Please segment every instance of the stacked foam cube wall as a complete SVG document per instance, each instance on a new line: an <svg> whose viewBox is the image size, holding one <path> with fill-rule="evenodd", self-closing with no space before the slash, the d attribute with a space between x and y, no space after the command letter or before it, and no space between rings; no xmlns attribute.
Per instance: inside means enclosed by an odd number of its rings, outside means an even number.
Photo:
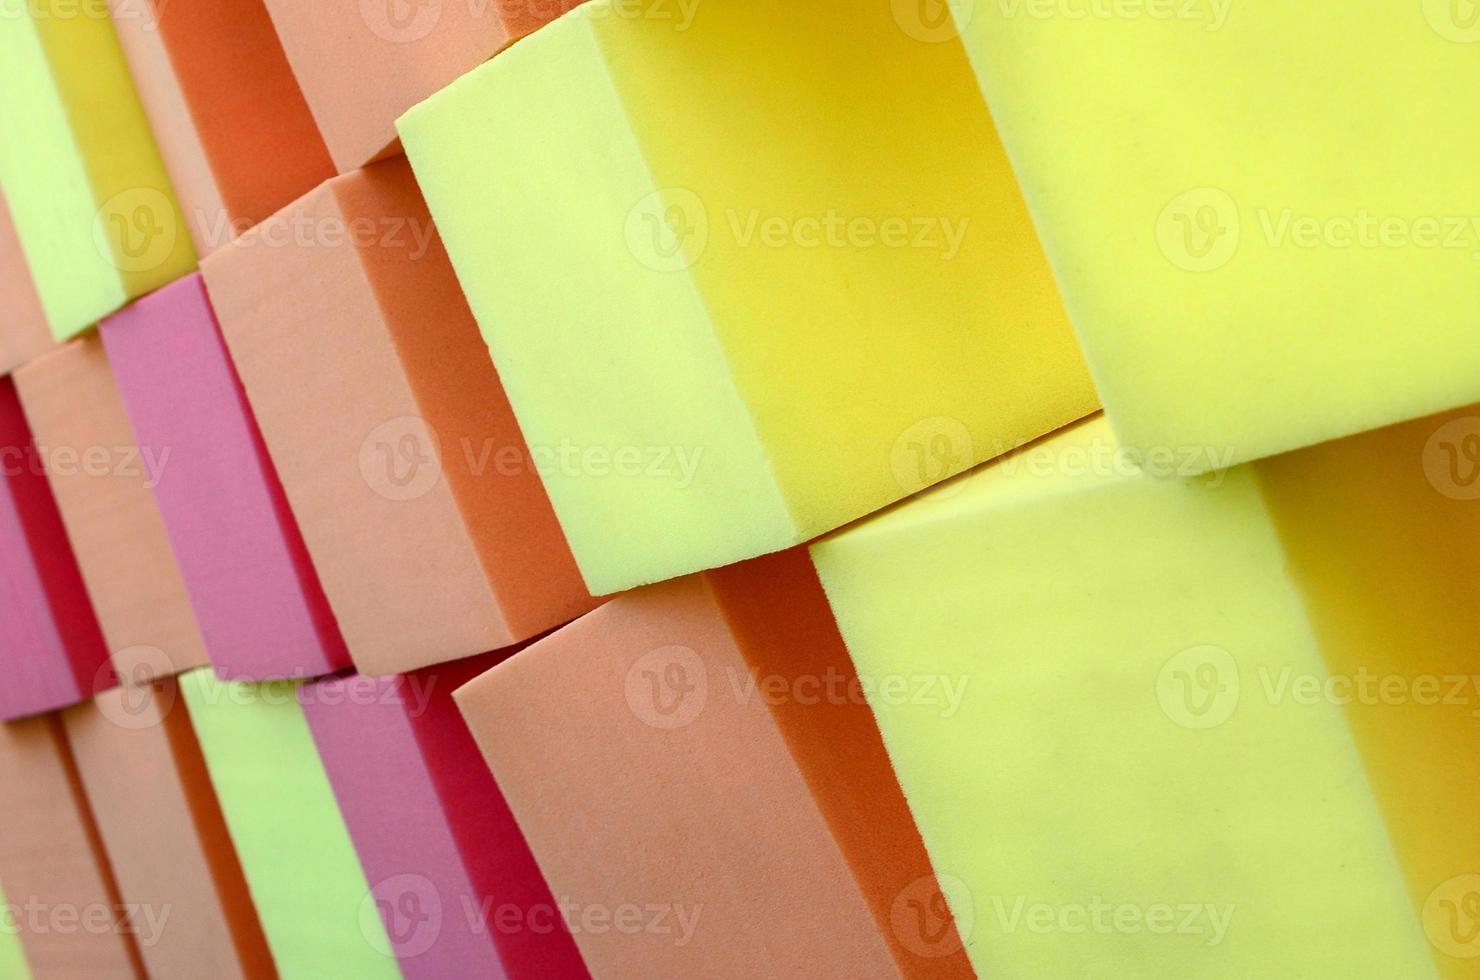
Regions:
<svg viewBox="0 0 1480 980"><path fill-rule="evenodd" d="M1354 4L1265 0L796 3L785 0L0 0L0 978L648 980L652 978L1480 978L1480 135L1480 8L1463 0Z"/></svg>

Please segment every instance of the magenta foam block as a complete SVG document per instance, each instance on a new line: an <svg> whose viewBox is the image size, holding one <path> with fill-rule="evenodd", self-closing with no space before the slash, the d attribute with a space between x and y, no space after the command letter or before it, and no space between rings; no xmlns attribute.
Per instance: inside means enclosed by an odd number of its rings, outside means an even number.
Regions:
<svg viewBox="0 0 1480 980"><path fill-rule="evenodd" d="M115 683L108 652L11 379L0 376L0 676L0 719L9 720L72 705Z"/></svg>
<svg viewBox="0 0 1480 980"><path fill-rule="evenodd" d="M194 274L143 299L101 322L100 332L139 443L169 451L154 492L214 669L225 680L254 680L315 677L348 667L348 654L228 354L199 275Z"/></svg>
<svg viewBox="0 0 1480 980"><path fill-rule="evenodd" d="M299 688L300 702L404 976L409 980L432 980L452 976L507 977L511 980L588 980L589 976L542 874L452 698L452 691L504 658L501 652L428 668L405 675L375 678L352 675L329 678Z"/></svg>

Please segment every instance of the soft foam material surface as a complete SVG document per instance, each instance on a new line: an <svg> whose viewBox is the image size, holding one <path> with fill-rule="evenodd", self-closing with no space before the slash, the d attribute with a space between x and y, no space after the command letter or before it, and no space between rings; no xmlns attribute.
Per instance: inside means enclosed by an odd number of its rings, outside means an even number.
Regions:
<svg viewBox="0 0 1480 980"><path fill-rule="evenodd" d="M393 980L400 976L375 905L296 697L297 685L288 682L222 684L210 670L197 670L180 677L180 687L279 974L286 980L339 976Z"/></svg>
<svg viewBox="0 0 1480 980"><path fill-rule="evenodd" d="M516 980L558 977L580 980L589 975L544 876L454 700L453 692L500 661L506 654L496 653L421 669L405 679L411 690L425 691L425 708L407 715L475 892L494 901L481 903L478 910L497 947L506 975Z"/></svg>
<svg viewBox="0 0 1480 980"><path fill-rule="evenodd" d="M264 0L289 59L340 172L349 171L394 149L396 116L494 54L504 43L533 30L576 4L577 0L490 0L483 2L402 3L397 0L317 0L313 4L289 0Z"/></svg>
<svg viewBox="0 0 1480 980"><path fill-rule="evenodd" d="M1091 17L1078 4L958 3L957 19L1048 250L1113 424L1129 448L1216 446L1243 461L1480 400L1480 336L1473 321L1480 302L1480 188L1469 162L1480 152L1472 94L1480 86L1479 29L1469 3L1438 1L1353 6L1333 0L1099 5Z"/></svg>
<svg viewBox="0 0 1480 980"><path fill-rule="evenodd" d="M749 655L760 634L741 572L720 586L694 576L632 592L538 642L458 690L457 701L555 894L567 903L576 941L594 976L810 976L824 955L827 973L843 976L962 976L964 961L908 955L908 938L879 927L878 906L930 871L889 769L848 769L844 760L882 757L876 733L858 704L827 705L804 711L771 708L769 686L830 662L827 639L808 619L805 594L793 596L797 637ZM641 917L645 928L603 929L592 914ZM865 806L874 826L845 811L847 802ZM785 565L771 569L772 581L787 580ZM819 745L830 736L863 744ZM812 650L801 649L805 638L822 641Z"/></svg>
<svg viewBox="0 0 1480 980"><path fill-rule="evenodd" d="M13 95L0 101L0 127L8 136L0 145L0 181L53 334L60 340L73 336L130 300L191 271L195 254L120 49L105 0L5 0L0 23L0 89Z"/></svg>
<svg viewBox="0 0 1480 980"><path fill-rule="evenodd" d="M120 42L179 199L197 253L204 256L334 174L333 165L290 68L262 0L219 0L209 3L173 3L168 0L109 0Z"/></svg>
<svg viewBox="0 0 1480 980"><path fill-rule="evenodd" d="M1480 654L1476 650L1477 585L1480 581L1480 511L1476 510L1480 405L1265 460L1256 467L1334 681L1330 695L1342 701L1394 845L1406 871L1410 894L1445 978L1472 978L1480 967L1480 940L1473 896L1480 887L1480 841L1473 829L1480 796L1480 739L1475 727L1480 705Z"/></svg>
<svg viewBox="0 0 1480 980"><path fill-rule="evenodd" d="M1008 164L960 46L922 46L900 31L885 4L863 8L768 1L707 6L681 31L666 17L629 17L608 2L587 3L413 109L399 123L403 141L530 444L568 449L575 461L543 474L590 588L608 592L785 548L848 521L1094 410L1094 394Z"/></svg>
<svg viewBox="0 0 1480 980"><path fill-rule="evenodd" d="M187 714L173 678L153 687L118 688L63 713L64 726L86 796L108 854L122 901L145 911L136 918L138 947L152 978L271 978L277 976Z"/></svg>
<svg viewBox="0 0 1480 980"><path fill-rule="evenodd" d="M350 660L229 358L199 276L190 276L128 307L100 324L100 334L139 444L172 450L153 490L211 661L224 679L259 680L317 676L346 668Z"/></svg>
<svg viewBox="0 0 1480 980"><path fill-rule="evenodd" d="M746 661L747 677L729 673L728 694L759 691L842 852L902 975L913 978L969 978L973 975L950 914L930 914L924 922L900 912L912 903L942 902L933 871L914 822L818 579L804 549L794 549L709 572L702 577Z"/></svg>
<svg viewBox="0 0 1480 980"><path fill-rule="evenodd" d="M1114 974L1235 978L1257 975L1433 976L1433 960L1343 709L1268 695L1264 680L1287 675L1325 677L1325 665L1297 593L1284 573L1285 555L1252 473L1243 468L1202 480L1152 480L1115 461L1108 425L1096 419L967 479L823 540L811 549L854 660L862 676L964 678L969 686L954 714L937 702L875 697L873 709L937 870L960 884L947 890L979 975L999 978Z"/></svg>
<svg viewBox="0 0 1480 980"><path fill-rule="evenodd" d="M169 447L139 445L99 338L94 334L68 343L17 371L13 377L58 508L116 671L129 679L163 676L208 663L204 646L152 489L169 465Z"/></svg>
<svg viewBox="0 0 1480 980"><path fill-rule="evenodd" d="M522 437L404 159L397 159L333 180L208 259L202 270L222 331L288 499L356 666L365 675L395 673L503 647L548 630L594 605L587 594Z"/></svg>
<svg viewBox="0 0 1480 980"><path fill-rule="evenodd" d="M54 344L8 209L0 194L0 375L7 374L15 368L47 351Z"/></svg>
<svg viewBox="0 0 1480 980"><path fill-rule="evenodd" d="M4 683L0 685L0 718L7 719L36 714L77 702L115 682L105 643L12 382L0 377L0 625L0 667L4 672Z"/></svg>
<svg viewBox="0 0 1480 980"><path fill-rule="evenodd" d="M407 980L479 976L499 980L506 975L480 911L484 896L475 893L411 727L409 713L424 710L429 691L401 676L375 679L355 675L323 679L300 689L300 703L390 941L385 951L394 953Z"/></svg>
<svg viewBox="0 0 1480 980"><path fill-rule="evenodd" d="M33 977L88 977L145 980L147 975L138 954L131 916L127 918L59 719L50 715L0 725L0 782L5 786L6 802L0 809L0 875ZM55 927L67 922L65 909L76 909L73 929ZM84 921L93 923L93 930L74 927Z"/></svg>

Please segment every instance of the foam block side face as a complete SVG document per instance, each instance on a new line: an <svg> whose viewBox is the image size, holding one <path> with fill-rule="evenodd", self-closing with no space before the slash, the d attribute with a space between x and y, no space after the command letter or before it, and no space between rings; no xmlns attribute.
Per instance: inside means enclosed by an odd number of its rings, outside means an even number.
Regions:
<svg viewBox="0 0 1480 980"><path fill-rule="evenodd" d="M153 489L212 663L224 679L256 680L317 676L348 667L348 656L223 343L199 276L191 276L130 306L102 322L99 332L140 445L170 448L172 452Z"/></svg>
<svg viewBox="0 0 1480 980"><path fill-rule="evenodd" d="M1475 509L1480 411L1475 407L1419 420L1262 461L1255 467L1322 648L1330 677L1313 698L1343 705L1407 877L1412 899L1444 977L1474 977L1480 943L1466 917L1465 897L1480 884L1480 841L1472 829L1480 795L1480 741L1475 732L1480 664L1474 641L1477 624L1476 582L1480 582L1480 512ZM1300 699L1312 699L1310 681L1296 677Z"/></svg>
<svg viewBox="0 0 1480 980"><path fill-rule="evenodd" d="M99 338L93 334L73 341L16 371L14 379L66 531L116 670L132 679L164 676L207 663L204 645L152 488L168 465L167 447L139 445Z"/></svg>
<svg viewBox="0 0 1480 980"><path fill-rule="evenodd" d="M660 17L626 17L608 2L585 5L418 106L399 121L403 140L524 429L534 445L575 440L608 454L662 452L670 479L594 478L588 467L545 472L546 483L589 585L601 591L725 564L801 542L1094 411L1093 388L1005 156L959 44L927 48L903 35L886 11L804 8L778 1L709 11L680 30ZM731 150L736 132L769 132L780 126L804 135L739 164ZM600 394L589 402L556 397L550 376ZM732 66L675 90L673 80L713 62ZM556 266L583 270L577 280L540 273Z"/></svg>
<svg viewBox="0 0 1480 980"><path fill-rule="evenodd" d="M829 936L828 972L843 976L899 976L894 961L830 832L762 701L731 695L730 682L745 673L745 662L701 581L691 577L622 596L523 651L456 692L462 711L556 895L560 896L578 946L593 976L803 976L816 970L818 935ZM593 915L633 919L633 909L663 910L663 922L648 919L649 928L614 929L596 924Z"/></svg>
<svg viewBox="0 0 1480 980"><path fill-rule="evenodd" d="M426 692L412 688L407 677L369 678L353 675L320 680L299 689L299 700L390 941L385 953L395 956L406 980L434 979L453 976L483 976L499 980L505 975L493 942L466 910L479 908L480 897L470 881L410 725L408 714Z"/></svg>
<svg viewBox="0 0 1480 980"><path fill-rule="evenodd" d="M340 173L347 172L382 156L396 142L395 119L410 106L432 94L495 53L507 39L495 4L437 3L408 7L385 0L342 0L305 4L290 0L264 0L289 61Z"/></svg>
<svg viewBox="0 0 1480 980"><path fill-rule="evenodd" d="M1129 448L1216 446L1240 462L1480 400L1480 341L1472 329L1480 282L1474 273L1480 193L1468 163L1480 150L1480 135L1455 121L1471 114L1480 72L1472 44L1480 35L1463 6L1435 2L1373 7L1353 16L1336 1L1290 5L1260 0L1249 4L1191 3L1174 16L1091 17L1031 16L1007 5L956 4L958 20L1065 292L1110 417ZM1414 66L1396 91L1377 64ZM1095 145L1095 166L1084 166L1082 148ZM1245 139L1252 126L1267 138Z"/></svg>
<svg viewBox="0 0 1480 980"><path fill-rule="evenodd" d="M708 226L706 243L689 268L803 538L827 531L1096 410L1093 387L1012 171L960 44L922 45L902 31L887 3L860 8L764 1L708 7L683 31L658 19L591 15L603 56L655 183L691 222ZM790 138L768 142L760 153L735 154L737 136L785 130ZM600 220L617 229L636 200L610 199ZM700 71L698 65L727 64L725 72ZM692 79L675 98L673 78ZM638 268L648 279L673 273Z"/></svg>
<svg viewBox="0 0 1480 980"><path fill-rule="evenodd" d="M0 688L0 718L18 718L72 704L114 682L106 646L12 382L0 377L0 621L5 624L3 667L6 681Z"/></svg>
<svg viewBox="0 0 1480 980"><path fill-rule="evenodd" d="M182 676L179 684L278 971L284 977L348 976L392 980L400 976L394 960L383 953L390 946L297 699L297 685L288 682L221 684L210 671L200 670Z"/></svg>
<svg viewBox="0 0 1480 980"><path fill-rule="evenodd" d="M578 980L590 977L550 888L454 700L452 692L499 662L506 654L499 652L423 669L407 676L402 690L410 692L414 708L407 716L476 895L481 896L477 912L498 950L506 975L514 979L556 977Z"/></svg>
<svg viewBox="0 0 1480 980"><path fill-rule="evenodd" d="M598 595L791 545L797 534L746 407L739 398L700 295L685 274L648 275L624 239L623 224L598 221L618 201L629 207L658 193L586 16L577 10L409 112L399 123L407 152L525 435L532 449L555 459L541 474L587 585ZM503 147L540 147L549 159L510 152L488 153L489 141ZM532 269L579 268L582 280L531 274ZM570 212L551 224L551 201L569 201ZM558 393L577 389L586 394L577 400ZM634 235L648 230L635 218Z"/></svg>
<svg viewBox="0 0 1480 980"><path fill-rule="evenodd" d="M183 979L205 975L226 978L274 978L271 958L209 782L196 780L191 761L176 759L177 742L198 759L199 753L173 678L152 687L115 689L62 714L67 737L124 902L140 910L134 919L138 946L151 977Z"/></svg>
<svg viewBox="0 0 1480 980"><path fill-rule="evenodd" d="M452 494L513 641L526 639L572 619L594 607L544 489L537 460L525 442L409 166L402 159L362 169L353 180L336 181L333 191L350 226L383 228L375 247L361 247L359 254L405 376L434 443L441 474Z"/></svg>
<svg viewBox="0 0 1480 980"><path fill-rule="evenodd" d="M90 192L88 175L31 14L29 2L8 0L4 18L0 18L0 84L9 93L29 93L27 98L9 98L0 103L0 123L7 132L28 134L28 140L8 139L0 143L0 179L27 264L53 336L62 339L79 332L126 301L127 296L107 249L99 249L92 238L97 206Z"/></svg>
<svg viewBox="0 0 1480 980"><path fill-rule="evenodd" d="M212 171L195 128L178 79L170 61L158 6L151 0L138 4L128 0L107 0L118 40L180 204L186 227L198 255L209 254L215 235L213 221L222 221L226 211L221 189Z"/></svg>
<svg viewBox="0 0 1480 980"><path fill-rule="evenodd" d="M863 690L806 550L797 548L708 572L703 579L746 661L746 675L734 678L733 691L749 691L766 705L848 864L903 977L974 979L961 937L948 912L923 926L908 913L918 905L931 910L944 905L940 887L891 764ZM901 678L913 696L949 699L965 694Z"/></svg>
<svg viewBox="0 0 1480 980"><path fill-rule="evenodd" d="M0 811L0 873L31 972L37 977L67 976L147 978L109 866L58 718L52 715L0 725L0 779L7 788L8 801Z"/></svg>
<svg viewBox="0 0 1480 980"><path fill-rule="evenodd" d="M6 130L32 135L0 152L0 178L11 204L16 226L54 336L61 340L76 334L125 303L193 270L196 257L120 49L104 0L48 0L27 4L11 1L3 33L6 90L28 92L29 98L8 100L0 110L0 122Z"/></svg>
<svg viewBox="0 0 1480 980"><path fill-rule="evenodd" d="M812 553L860 675L953 677L969 687L954 714L939 704L875 697L874 712L980 976L1079 976L1111 964L1128 975L1244 976L1273 969L1284 975L1331 970L1358 977L1432 976L1432 961L1345 719L1334 705L1310 707L1266 697L1261 679L1287 670L1324 676L1319 649L1283 568L1285 555L1247 468L1199 481L1160 481L1083 466L1109 429L1099 421L1050 440L1050 476L1034 465L966 487L950 500L924 498L814 544Z"/></svg>
<svg viewBox="0 0 1480 980"><path fill-rule="evenodd" d="M334 185L365 180L353 173L319 189L208 258L202 271L223 335L287 497L354 662L362 674L387 674L506 645L512 640L442 469L432 425L422 415L388 331L384 312L357 252L368 231L343 213ZM367 247L378 247L384 231L406 228L409 217L383 211L370 228Z"/></svg>
<svg viewBox="0 0 1480 980"><path fill-rule="evenodd" d="M12 220L4 198L0 195L0 375L4 375L50 349L54 344Z"/></svg>
<svg viewBox="0 0 1480 980"><path fill-rule="evenodd" d="M174 4L153 0L139 5L110 0L119 35L171 174L199 254L208 254L335 174L333 166L261 0L231 0L207 4ZM270 145L274 165L260 166L260 155Z"/></svg>
<svg viewBox="0 0 1480 980"><path fill-rule="evenodd" d="M510 42L526 36L580 5L581 0L508 0L494 0L499 16ZM694 7L691 2L686 8L681 4L667 10L656 7L650 7L660 15L671 19L677 26L692 20Z"/></svg>

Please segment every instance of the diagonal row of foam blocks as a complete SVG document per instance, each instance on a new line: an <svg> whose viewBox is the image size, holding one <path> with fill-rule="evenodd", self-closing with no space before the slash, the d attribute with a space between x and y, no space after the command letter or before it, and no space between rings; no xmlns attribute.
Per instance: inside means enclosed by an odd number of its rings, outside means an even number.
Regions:
<svg viewBox="0 0 1480 980"><path fill-rule="evenodd" d="M0 962L17 975L318 977L1061 976L1480 976L1474 591L1480 384L1474 331L1472 133L1459 122L1480 74L1464 17L1438 4L1352 14L1328 2L1068 17L1040 5L871 5L585 3L458 5L244 0L198 5L13 2L0 21L0 96L0 530L1 881L22 949L0 940ZM1366 60L1377 49L1410 72L1401 102Z"/></svg>

